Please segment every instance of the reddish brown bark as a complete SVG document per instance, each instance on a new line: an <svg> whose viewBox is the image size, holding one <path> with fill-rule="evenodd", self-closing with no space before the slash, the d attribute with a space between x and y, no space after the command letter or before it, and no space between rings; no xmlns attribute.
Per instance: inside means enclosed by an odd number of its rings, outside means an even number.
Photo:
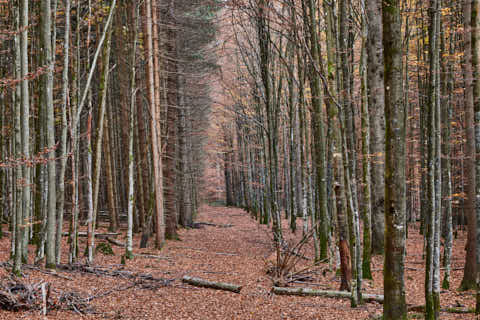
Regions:
<svg viewBox="0 0 480 320"><path fill-rule="evenodd" d="M350 285L352 278L352 274L350 260L350 252L348 243L346 239L342 239L339 243L340 258L341 278L340 290L342 291L343 290L350 291Z"/></svg>

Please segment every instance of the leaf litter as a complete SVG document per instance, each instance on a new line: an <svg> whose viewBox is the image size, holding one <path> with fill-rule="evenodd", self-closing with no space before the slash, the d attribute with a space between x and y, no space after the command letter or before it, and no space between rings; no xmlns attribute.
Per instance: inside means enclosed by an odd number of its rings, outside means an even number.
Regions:
<svg viewBox="0 0 480 320"><path fill-rule="evenodd" d="M10 303L12 308L2 307L0 311L0 319L270 319L376 319L382 314L382 305L372 301L352 310L347 299L319 297L280 296L270 293L273 283L266 262L278 250L272 244L270 226L258 224L249 214L240 209L203 205L199 211L196 228L179 230L180 240L170 240L161 250L149 249L138 249L139 235L135 236L134 260L127 260L126 265L119 264L125 249L113 245L114 256L97 254L93 265L86 265L82 256L80 263L69 266L66 251L62 257L62 263L54 273L35 266L25 265L22 278L11 277L9 264L5 262L0 270L0 306ZM407 241L405 280L407 301L411 310L408 315L412 318L422 318L420 305L424 304L424 263L422 259L423 237L418 234L418 227L412 226ZM453 247L451 282L451 290L441 290L441 304L443 309L452 308L470 309L474 307L475 301L474 291L461 292L457 291L462 278L465 252L466 231L460 231ZM322 263L318 265L302 279L293 279L288 285L330 290L338 290L340 281L333 264ZM243 286L240 293L196 287L181 282L184 275L219 282L235 283ZM383 294L383 257L375 255L372 259L373 280L364 280L363 287L366 293ZM298 259L298 268L302 270L313 261L313 246L308 242L301 254L304 258ZM284 220L282 224L287 243L298 243L302 237L301 232L293 235L288 229L288 221ZM42 315L42 296L40 288L43 282L49 285L46 317ZM457 314L441 311L441 319L475 319L474 314ZM0 260L7 261L9 256L9 241L6 237L1 239ZM85 245L85 239L80 239L81 250ZM105 242L107 239L98 239L97 243ZM68 248L65 238L64 248ZM35 252L32 246L29 251Z"/></svg>

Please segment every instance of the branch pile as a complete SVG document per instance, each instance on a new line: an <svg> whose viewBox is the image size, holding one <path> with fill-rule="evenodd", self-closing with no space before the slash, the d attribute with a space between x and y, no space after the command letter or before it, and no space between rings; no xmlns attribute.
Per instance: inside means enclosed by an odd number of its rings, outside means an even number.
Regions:
<svg viewBox="0 0 480 320"><path fill-rule="evenodd" d="M76 272L80 272L89 274L93 274L98 276L102 276L119 277L124 279L133 280L138 283L147 281L156 282L161 286L166 286L176 279L171 279L157 278L150 274L142 273L135 273L130 271L105 267L96 267L83 264L67 264L65 265L57 265L57 268L64 271Z"/></svg>
<svg viewBox="0 0 480 320"><path fill-rule="evenodd" d="M0 281L0 310L17 311L33 309L40 309L42 305L42 291L41 293L42 282L34 284L28 284L9 278L5 278Z"/></svg>
<svg viewBox="0 0 480 320"><path fill-rule="evenodd" d="M291 283L298 281L313 281L313 275L318 267L314 264L310 264L306 266L299 267L301 260L311 260L304 255L305 247L304 247L313 236L314 227L312 229L303 236L301 240L295 243L290 243L282 239L278 241L273 240L275 251L270 257L265 260L266 273L269 275L272 281L275 286L284 287Z"/></svg>
<svg viewBox="0 0 480 320"><path fill-rule="evenodd" d="M79 293L71 291L73 292L67 292L62 294L59 299L59 305L69 310L75 311L76 313L83 314L91 314L96 312L94 307L90 305L91 297L83 298Z"/></svg>

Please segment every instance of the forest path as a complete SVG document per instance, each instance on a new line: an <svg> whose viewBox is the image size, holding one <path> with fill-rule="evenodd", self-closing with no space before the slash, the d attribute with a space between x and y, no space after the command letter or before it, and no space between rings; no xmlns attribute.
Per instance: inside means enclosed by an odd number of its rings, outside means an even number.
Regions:
<svg viewBox="0 0 480 320"><path fill-rule="evenodd" d="M202 225L197 229L180 229L180 241L169 240L161 251L134 248L134 253L155 255L169 258L168 260L136 257L124 267L119 264L124 248L114 247L115 256L106 256L99 254L95 257L95 266L117 270L126 270L136 273L150 274L155 277L172 280L168 286L157 288L143 288L139 286L126 289L133 281L120 277L98 276L92 274L76 272L58 272L72 280L56 277L33 270L26 270L25 282L36 283L41 280L51 283L53 295L58 297L61 293L74 291L84 296L101 294L111 290L110 294L93 299L91 305L95 307L97 314L80 315L71 311L52 310L46 318L51 319L366 319L382 313L382 305L375 303L369 303L354 309L350 309L350 300L316 297L277 296L270 293L272 282L265 273L264 259L273 253L270 236L271 232L268 226L260 225L244 211L238 208L216 207L203 205L196 219L197 222L213 223L218 226ZM406 281L408 303L416 305L423 303L423 286L424 268L421 262L421 251L422 239L416 230L411 230L408 246ZM235 283L243 286L240 294L191 286L180 282L184 274L209 280ZM374 281L365 281L364 287L368 293L382 294L382 257L373 257ZM457 301L467 306L472 306L474 300L470 292L459 293L454 290L442 292L441 299L442 307L450 306ZM317 275L314 284L303 285L324 289L337 289L340 283L332 271ZM45 319L36 311L17 313L0 311L0 319ZM463 265L464 241L456 241L453 260L455 267ZM474 315L442 313L441 319L474 319ZM462 271L458 270L452 273L452 288L457 288L461 279ZM287 221L283 220L284 234L287 239L299 239L301 232L293 236L287 229ZM2 261L6 260L8 249L8 239L2 239ZM0 268L0 277L8 276L7 270ZM313 256L313 248L308 248L307 256ZM136 246L139 242L139 235L133 240ZM327 269L328 265L322 265L320 269ZM463 240L465 234L461 231L460 236Z"/></svg>

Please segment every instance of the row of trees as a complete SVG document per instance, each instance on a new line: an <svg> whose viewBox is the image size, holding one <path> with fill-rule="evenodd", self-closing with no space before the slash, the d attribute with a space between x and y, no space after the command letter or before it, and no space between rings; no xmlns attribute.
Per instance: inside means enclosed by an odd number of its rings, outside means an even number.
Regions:
<svg viewBox="0 0 480 320"><path fill-rule="evenodd" d="M232 98L233 125L225 128L225 168L227 203L244 207L262 223L271 223L276 240L282 239L281 215L289 220L289 226L295 233L297 217L303 217L303 233L314 227L316 262L335 258L336 249L340 252L341 289L352 289L352 305L361 302L361 278L371 278L371 254L384 254L384 319L406 319L405 289L403 280L405 247L409 224L420 220L420 231L425 237L426 272L425 277L426 319L438 319L440 304L441 235L443 240L444 289L450 286L451 254L454 230L468 222L468 245L462 289L475 288L477 264L480 254L475 252L477 227L480 223L480 207L475 199L480 190L480 170L475 156L480 148L480 82L478 10L480 1L403 0L304 1L245 0L232 3L229 13L237 47L236 86L226 86ZM363 237L360 236L360 219L363 223Z"/></svg>
<svg viewBox="0 0 480 320"><path fill-rule="evenodd" d="M62 261L77 262L83 249L88 263L94 262L95 232L101 217L108 216L110 230L117 231L121 219L127 218L126 258L131 257L133 233L142 233L141 246L146 246L151 234L155 232L155 246L160 249L166 238L177 238L177 226L191 226L198 207L204 162L203 148L210 109L209 76L216 67L212 44L215 39L215 2L199 0L177 2L150 0L143 1L49 0L33 1L19 0L0 3L0 116L1 120L0 153L2 168L0 172L1 220L10 224L14 273L20 274L22 264L28 261L28 244L36 245L35 262L45 260L47 268L53 268ZM85 248L80 248L78 239L79 229L86 224L88 240ZM68 225L68 256L62 241L64 225Z"/></svg>

